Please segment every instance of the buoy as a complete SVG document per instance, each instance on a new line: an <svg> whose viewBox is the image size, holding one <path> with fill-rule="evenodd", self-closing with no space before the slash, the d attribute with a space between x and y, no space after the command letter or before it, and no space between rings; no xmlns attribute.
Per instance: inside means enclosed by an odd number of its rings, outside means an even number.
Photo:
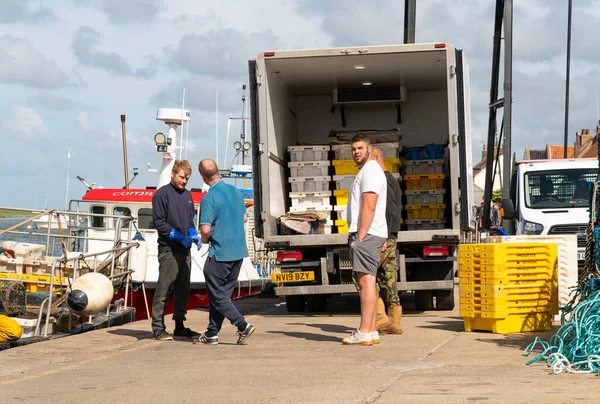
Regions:
<svg viewBox="0 0 600 404"><path fill-rule="evenodd" d="M105 275L98 273L87 273L77 278L73 283L67 299L67 303L69 308L74 314L87 316L103 310L109 305L114 295L114 291L112 283Z"/></svg>
<svg viewBox="0 0 600 404"><path fill-rule="evenodd" d="M144 283L146 278L147 269L148 249L147 243L144 239L139 232L138 232L132 240L133 240L139 243L138 247L130 249L129 254L129 268L134 271L131 275L131 281L134 283Z"/></svg>

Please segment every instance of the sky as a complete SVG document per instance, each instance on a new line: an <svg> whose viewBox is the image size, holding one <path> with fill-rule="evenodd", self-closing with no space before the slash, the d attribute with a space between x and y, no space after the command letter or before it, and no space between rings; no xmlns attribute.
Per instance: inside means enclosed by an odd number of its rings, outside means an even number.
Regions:
<svg viewBox="0 0 600 404"><path fill-rule="evenodd" d="M80 199L86 190L75 177L106 187L123 187L124 181L120 114L126 115L127 144L129 172L137 166L140 172L131 187L156 185L158 173L146 171L147 162L155 169L161 162L153 141L154 133L168 129L163 123L155 120L157 108L181 108L185 86L185 108L191 111L187 156L194 167L201 158L215 158L218 121L219 164L224 160L228 116L242 116L241 87L248 82L247 62L262 51L403 43L403 0L365 0L222 0L218 3L189 0L0 0L0 143L2 147L0 162L0 206L31 208L64 207L67 176L67 154L70 147L68 199ZM567 0L514 0L513 69L513 151L520 157L525 146L542 148L547 144L563 145L567 16ZM447 42L463 50L470 63L473 154L474 164L480 160L482 146L486 142L495 2L491 0L417 0L416 42ZM597 126L600 54L596 43L600 33L600 0L578 0L573 3L569 142L572 146L577 131ZM239 120L232 122L230 145L239 135ZM191 188L203 185L196 171L190 181ZM215 93L219 91L219 114L216 118ZM226 163L230 165L235 153L230 146Z"/></svg>

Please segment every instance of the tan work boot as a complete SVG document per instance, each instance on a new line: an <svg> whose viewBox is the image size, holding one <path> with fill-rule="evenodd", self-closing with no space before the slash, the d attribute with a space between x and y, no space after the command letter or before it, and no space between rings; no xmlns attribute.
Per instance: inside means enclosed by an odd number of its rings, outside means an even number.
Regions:
<svg viewBox="0 0 600 404"><path fill-rule="evenodd" d="M402 306L390 306L389 311L390 309L391 324L383 329L377 330L383 334L392 334L399 335L403 333L401 325L402 310Z"/></svg>
<svg viewBox="0 0 600 404"><path fill-rule="evenodd" d="M385 308L384 301L380 298L378 298L377 306L376 329L379 330L386 327L391 326L392 322L386 313Z"/></svg>

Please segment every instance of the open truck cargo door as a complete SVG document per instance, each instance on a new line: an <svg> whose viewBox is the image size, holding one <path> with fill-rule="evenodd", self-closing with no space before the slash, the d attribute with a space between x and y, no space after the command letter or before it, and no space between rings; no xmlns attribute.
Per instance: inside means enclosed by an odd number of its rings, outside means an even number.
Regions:
<svg viewBox="0 0 600 404"><path fill-rule="evenodd" d="M475 221L473 191L474 186L473 181L472 149L471 138L471 113L470 102L469 69L468 62L462 50L456 50L457 98L458 130L459 153L463 155L459 160L461 209L460 216L461 230L471 230L475 228Z"/></svg>
<svg viewBox="0 0 600 404"><path fill-rule="evenodd" d="M257 64L255 60L249 60L249 86L250 108L251 135L252 149L252 160L254 200L254 229L255 237L260 239L263 238L264 233L262 215L263 208L262 199L261 176L261 166L260 162L261 154L261 146L259 136L259 117L257 69Z"/></svg>

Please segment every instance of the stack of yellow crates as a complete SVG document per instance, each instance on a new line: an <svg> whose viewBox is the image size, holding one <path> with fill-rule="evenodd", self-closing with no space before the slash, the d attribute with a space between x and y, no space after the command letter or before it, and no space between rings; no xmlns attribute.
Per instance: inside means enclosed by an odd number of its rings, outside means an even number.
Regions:
<svg viewBox="0 0 600 404"><path fill-rule="evenodd" d="M463 244L459 246L459 268L460 314L464 319L465 331L480 330L503 334L517 332L550 330L552 325L552 316L558 312L558 246L553 243L489 243L485 244Z"/></svg>

